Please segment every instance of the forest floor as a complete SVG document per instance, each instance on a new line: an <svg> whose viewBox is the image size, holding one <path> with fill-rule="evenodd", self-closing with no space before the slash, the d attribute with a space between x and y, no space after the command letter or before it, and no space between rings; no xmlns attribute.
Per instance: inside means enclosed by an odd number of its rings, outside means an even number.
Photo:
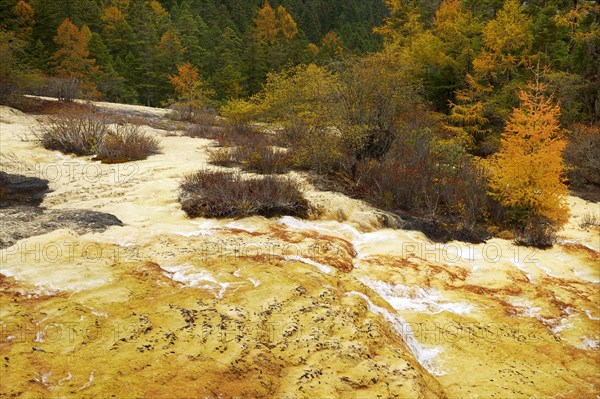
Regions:
<svg viewBox="0 0 600 399"><path fill-rule="evenodd" d="M165 117L165 110L101 103L99 107L153 121L142 128L161 140L162 152L142 161L110 165L45 149L24 137L48 116L22 113L7 107L0 107L1 170L13 176L22 176L27 206L8 203L0 207L2 238L0 268L0 397L241 397L350 398L399 397L597 398L600 393L600 237L598 227L580 228L584 213L600 216L600 203L570 196L571 216L556 245L547 251L514 246L509 240L493 239L481 244L433 243L418 231L384 228L381 211L338 193L316 190L301 173L291 172L290 176L302 182L307 200L324 211L315 220L292 218L188 219L177 201L181 176L200 169L220 169L208 163L208 151L215 143L157 128L156 121Z"/></svg>

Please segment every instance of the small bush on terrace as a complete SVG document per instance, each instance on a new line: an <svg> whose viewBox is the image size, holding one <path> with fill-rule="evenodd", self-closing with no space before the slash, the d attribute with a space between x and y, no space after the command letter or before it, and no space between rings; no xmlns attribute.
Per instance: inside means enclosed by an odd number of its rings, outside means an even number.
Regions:
<svg viewBox="0 0 600 399"><path fill-rule="evenodd" d="M43 124L35 134L45 148L52 150L57 150L67 154L84 155L91 155L95 153L102 138L109 133L109 125L102 117L98 117L91 113L87 114L62 115L51 117L48 123Z"/></svg>
<svg viewBox="0 0 600 399"><path fill-rule="evenodd" d="M226 124L223 126L212 126L195 124L186 129L184 135L189 137L202 138L216 140L219 146L231 146L246 145L250 143L258 141L261 142L266 138L264 134L248 126L242 127L230 124Z"/></svg>
<svg viewBox="0 0 600 399"><path fill-rule="evenodd" d="M263 174L286 173L289 169L291 162L290 154L286 150L274 147L272 138L269 134L250 129L228 125L221 131L211 137L219 142L220 148L212 149L210 153L210 162L216 165L230 167L228 166L238 165L244 170L251 171Z"/></svg>
<svg viewBox="0 0 600 399"><path fill-rule="evenodd" d="M289 170L291 162L290 155L286 150L276 148L264 145L252 147L237 147L232 150L232 154L238 159L242 169L263 174L276 174L285 173Z"/></svg>
<svg viewBox="0 0 600 399"><path fill-rule="evenodd" d="M117 163L145 159L149 155L158 153L161 148L157 139L141 131L138 126L130 125L116 125L114 129L108 132L101 140L97 151L97 158L103 162L108 163Z"/></svg>
<svg viewBox="0 0 600 399"><path fill-rule="evenodd" d="M273 147L273 137L268 133L258 131L248 124L229 122L223 126L194 125L188 129L186 135L193 137L212 139L218 142L219 148L212 149L210 153L210 162L216 165L228 167L238 165L244 170L251 171L263 174L286 173L289 169L291 162L290 154L285 150Z"/></svg>
<svg viewBox="0 0 600 399"><path fill-rule="evenodd" d="M586 212L582 217L580 222L579 225L580 228L586 230L593 227L600 227L600 219L596 215L589 212Z"/></svg>
<svg viewBox="0 0 600 399"><path fill-rule="evenodd" d="M290 154L284 150L261 144L253 144L248 146L226 147L215 148L210 152L209 159L212 164L228 167L238 165L244 170L250 171L263 174L277 174L286 173L289 169L291 162Z"/></svg>
<svg viewBox="0 0 600 399"><path fill-rule="evenodd" d="M290 179L267 176L256 178L242 178L241 174L236 172L210 171L199 171L185 177L181 183L179 199L183 209L189 217L237 217L255 215L261 215L267 217L286 215L302 217L307 217L311 208L303 196L298 183Z"/></svg>
<svg viewBox="0 0 600 399"><path fill-rule="evenodd" d="M48 123L44 123L34 134L35 138L40 141L46 149L57 150L67 154L84 155L92 155L97 154L98 158L107 163L123 162L144 159L151 155L159 152L160 148L158 140L140 130L138 126L124 125L111 125L106 117L90 111L66 115L65 114L51 117Z"/></svg>

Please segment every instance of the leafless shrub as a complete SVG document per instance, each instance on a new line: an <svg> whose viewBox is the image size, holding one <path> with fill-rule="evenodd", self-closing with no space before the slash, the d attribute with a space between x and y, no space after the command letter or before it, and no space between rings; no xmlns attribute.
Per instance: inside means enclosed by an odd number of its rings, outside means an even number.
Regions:
<svg viewBox="0 0 600 399"><path fill-rule="evenodd" d="M108 123L102 117L91 113L84 113L66 114L50 117L49 122L41 124L38 130L34 131L34 135L42 144L47 149L54 150L58 150L64 153L71 153L77 155L92 155L97 151L101 140L110 131Z"/></svg>
<svg viewBox="0 0 600 399"><path fill-rule="evenodd" d="M199 124L195 123L190 125L184 132L183 134L190 137L203 138L214 140L216 140L220 146L240 146L255 143L256 145L268 141L268 136L264 133L252 128L248 125L241 126L230 124L229 123L222 126L216 126L204 124Z"/></svg>
<svg viewBox="0 0 600 399"><path fill-rule="evenodd" d="M230 147L220 147L216 148L210 150L209 155L209 162L215 165L227 167L233 166L239 163L237 159L232 152Z"/></svg>
<svg viewBox="0 0 600 399"><path fill-rule="evenodd" d="M515 232L515 244L519 245L536 247L541 248L547 248L552 246L556 242L558 229L552 222L540 216L534 216L536 217L531 217L526 221L524 225Z"/></svg>
<svg viewBox="0 0 600 399"><path fill-rule="evenodd" d="M216 124L216 111L208 108L190 108L190 105L177 102L170 104L171 112L166 116L170 119L178 121L189 121L196 124L212 126Z"/></svg>
<svg viewBox="0 0 600 399"><path fill-rule="evenodd" d="M184 104L175 102L170 105L171 112L167 114L167 117L173 120L187 120L191 117L189 109L189 106Z"/></svg>
<svg viewBox="0 0 600 399"><path fill-rule="evenodd" d="M199 171L185 177L181 183L179 199L183 210L191 217L237 217L255 215L260 215L268 217L280 215L289 215L303 217L307 217L311 208L303 196L298 183L294 180L272 176L244 179L238 172L206 171Z"/></svg>
<svg viewBox="0 0 600 399"><path fill-rule="evenodd" d="M207 139L216 140L220 142L224 140L231 132L225 131L225 128L221 126L216 126L200 124L192 124L183 129L183 135L188 137L201 138Z"/></svg>
<svg viewBox="0 0 600 399"><path fill-rule="evenodd" d="M342 188L382 209L393 212L409 213L417 217L427 226L428 234L437 239L459 239L467 241L479 241L488 235L479 225L485 221L494 205L487 195L486 189L487 185L483 169L459 148L446 143L439 145L429 129L412 131L403 131L390 152L380 159L375 158L359 159L352 167L348 174L339 174L336 179L342 182Z"/></svg>
<svg viewBox="0 0 600 399"><path fill-rule="evenodd" d="M160 147L157 139L141 131L138 126L130 125L111 125L104 115L90 111L83 111L51 116L48 123L42 123L40 127L33 132L35 138L40 141L45 148L78 155L90 155L97 154L98 158L104 162L123 162L144 159L148 156L158 152Z"/></svg>
<svg viewBox="0 0 600 399"><path fill-rule="evenodd" d="M600 220L596 215L589 212L586 212L582 217L580 222L579 225L580 228L586 230L592 227L599 227L600 225Z"/></svg>
<svg viewBox="0 0 600 399"><path fill-rule="evenodd" d="M214 130L215 133L213 137L221 146L242 146L254 143L255 146L259 143L267 142L268 138L264 133L247 126L243 127L227 124L221 129Z"/></svg>
<svg viewBox="0 0 600 399"><path fill-rule="evenodd" d="M359 160L353 167L351 173L352 180L356 182L355 186L358 193L366 196L382 208L394 211L399 210L413 210L435 214L439 205L439 193L432 189L435 185L436 164L431 154L431 132L427 130L421 131L407 131L403 133L402 139L397 141L396 145L386 157L380 160L370 159Z"/></svg>
<svg viewBox="0 0 600 399"><path fill-rule="evenodd" d="M74 101L76 98L81 97L82 93L80 82L76 79L72 78L53 78L48 78L47 94L51 96L55 97L62 101L69 102Z"/></svg>
<svg viewBox="0 0 600 399"><path fill-rule="evenodd" d="M248 147L238 146L231 151L236 160L241 164L242 169L263 174L276 174L285 173L289 170L291 162L290 154L284 150L264 145Z"/></svg>
<svg viewBox="0 0 600 399"><path fill-rule="evenodd" d="M195 112L194 113L192 118L192 122L198 125L207 126L217 126L217 116L216 111L208 109L202 109Z"/></svg>
<svg viewBox="0 0 600 399"><path fill-rule="evenodd" d="M129 125L115 125L108 133L104 135L97 149L97 158L104 163L118 163L136 160L146 159L147 157L160 151L160 143L156 138L140 130L139 126Z"/></svg>
<svg viewBox="0 0 600 399"><path fill-rule="evenodd" d="M212 149L209 156L210 162L217 165L229 167L235 165L239 166L244 170L251 171L263 174L277 174L286 173L292 165L292 153L285 149L272 146L272 141L270 137L263 133L257 133L250 135L246 135L234 137L221 137L220 140L223 146L218 148ZM236 146L230 146L232 142Z"/></svg>

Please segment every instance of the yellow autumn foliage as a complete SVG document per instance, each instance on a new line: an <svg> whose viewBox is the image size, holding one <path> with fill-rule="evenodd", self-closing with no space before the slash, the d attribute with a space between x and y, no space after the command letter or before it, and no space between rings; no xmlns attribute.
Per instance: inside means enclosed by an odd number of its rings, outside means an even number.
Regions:
<svg viewBox="0 0 600 399"><path fill-rule="evenodd" d="M543 85L537 83L529 86L529 91L520 91L519 96L521 102L520 107L514 109L502 135L501 149L490 163L490 185L493 197L497 198L503 205L512 211L518 222L525 223L532 217L542 217L559 227L568 220L568 207L565 200L568 193L565 183L565 167L562 155L567 143L558 122L560 111L559 105L553 103L553 97L547 98L543 95Z"/></svg>

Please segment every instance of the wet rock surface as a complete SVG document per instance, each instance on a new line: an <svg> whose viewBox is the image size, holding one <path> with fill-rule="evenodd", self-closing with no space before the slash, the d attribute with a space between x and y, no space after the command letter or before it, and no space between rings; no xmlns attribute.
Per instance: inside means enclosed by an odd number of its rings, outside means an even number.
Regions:
<svg viewBox="0 0 600 399"><path fill-rule="evenodd" d="M97 231L103 231L110 226L122 226L122 222L113 215L97 211L71 209L51 210L33 206L13 206L0 208L1 227L0 232L0 248L8 247L20 240L45 234L60 229L69 229L81 234Z"/></svg>
<svg viewBox="0 0 600 399"><path fill-rule="evenodd" d="M44 196L49 190L48 181L43 179L7 173L0 170L0 208L16 205L25 205L38 206L42 201Z"/></svg>
<svg viewBox="0 0 600 399"><path fill-rule="evenodd" d="M25 238L42 235L58 229L70 229L80 234L93 231L102 231L111 226L122 226L122 222L113 215L90 210L67 209L53 210L39 207L49 189L48 181L35 177L12 174L0 171L0 187L2 194L0 198L0 248L8 247Z"/></svg>

